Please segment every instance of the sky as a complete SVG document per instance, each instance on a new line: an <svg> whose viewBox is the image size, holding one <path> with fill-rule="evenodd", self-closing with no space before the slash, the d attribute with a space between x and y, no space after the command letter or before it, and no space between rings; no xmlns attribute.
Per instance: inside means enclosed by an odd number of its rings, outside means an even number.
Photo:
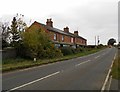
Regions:
<svg viewBox="0 0 120 92"><path fill-rule="evenodd" d="M24 19L27 23L29 25L35 21L46 24L46 19L51 18L52 18L53 24L54 27L59 29L63 30L64 27L68 26L72 34L74 31L78 31L80 36L81 36L87 39L87 44L92 45L96 44L95 43L95 37L99 36L100 42L100 44L107 44L107 41L111 38L113 38L117 40L118 42L118 0L1 0L0 7L0 22L4 22L11 21L13 16L15 16L17 13L20 14L24 15Z"/></svg>

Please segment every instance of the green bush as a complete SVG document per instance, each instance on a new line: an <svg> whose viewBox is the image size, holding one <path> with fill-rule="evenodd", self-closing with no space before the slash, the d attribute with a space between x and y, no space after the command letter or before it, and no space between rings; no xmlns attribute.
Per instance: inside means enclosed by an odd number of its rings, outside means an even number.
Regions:
<svg viewBox="0 0 120 92"><path fill-rule="evenodd" d="M63 47L62 46L61 51L65 57L65 55L77 54L75 53L77 53L89 51L91 50L91 48L87 48L81 47L75 48L77 49L70 47Z"/></svg>
<svg viewBox="0 0 120 92"><path fill-rule="evenodd" d="M32 30L28 32L23 33L23 47L21 48L24 48L24 53L25 55L23 56L28 57L32 59L35 58L39 59L50 58L60 57L63 56L60 50L54 47L54 43L53 45L49 38L48 34L46 33L41 29L39 30Z"/></svg>
<svg viewBox="0 0 120 92"><path fill-rule="evenodd" d="M76 53L83 52L86 50L84 47L79 47L75 49Z"/></svg>
<svg viewBox="0 0 120 92"><path fill-rule="evenodd" d="M63 54L60 49L56 49L55 52L55 57L62 57L63 55Z"/></svg>
<svg viewBox="0 0 120 92"><path fill-rule="evenodd" d="M62 46L61 51L65 57L65 55L70 55L75 53L75 49L71 47L63 47Z"/></svg>
<svg viewBox="0 0 120 92"><path fill-rule="evenodd" d="M47 48L47 49L42 51L42 52L38 54L39 56L38 57L42 59L47 58L51 58L62 57L64 55L62 54L60 49L52 48Z"/></svg>

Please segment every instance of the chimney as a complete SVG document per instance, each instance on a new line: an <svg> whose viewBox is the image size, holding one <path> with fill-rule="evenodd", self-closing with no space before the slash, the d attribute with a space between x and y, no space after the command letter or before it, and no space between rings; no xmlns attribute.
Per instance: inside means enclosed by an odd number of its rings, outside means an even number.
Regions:
<svg viewBox="0 0 120 92"><path fill-rule="evenodd" d="M78 31L74 31L74 35L77 36L78 36Z"/></svg>
<svg viewBox="0 0 120 92"><path fill-rule="evenodd" d="M69 29L70 28L66 27L64 28L64 32L65 32L69 33Z"/></svg>
<svg viewBox="0 0 120 92"><path fill-rule="evenodd" d="M49 19L47 19L46 25L52 27L53 27L53 23L51 18Z"/></svg>

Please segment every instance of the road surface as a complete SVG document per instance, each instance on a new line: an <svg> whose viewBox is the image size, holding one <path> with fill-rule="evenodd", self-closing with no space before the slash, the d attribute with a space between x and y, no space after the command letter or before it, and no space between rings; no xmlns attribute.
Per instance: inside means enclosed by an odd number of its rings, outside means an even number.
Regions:
<svg viewBox="0 0 120 92"><path fill-rule="evenodd" d="M5 73L2 75L3 79L3 90L9 90L7 91L16 90L100 90L102 87L106 77L111 64L117 51L117 49L113 47L114 48L109 48L105 49L93 54L81 57L75 58L76 59L67 60L60 62L44 65L38 67L30 68L22 70L12 72L8 73Z"/></svg>

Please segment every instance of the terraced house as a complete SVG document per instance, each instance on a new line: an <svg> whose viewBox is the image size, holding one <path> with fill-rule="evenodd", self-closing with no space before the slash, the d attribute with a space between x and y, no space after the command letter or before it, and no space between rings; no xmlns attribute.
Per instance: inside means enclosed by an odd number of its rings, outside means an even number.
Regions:
<svg viewBox="0 0 120 92"><path fill-rule="evenodd" d="M57 47L70 46L76 48L80 46L86 46L87 44L87 40L84 38L78 35L78 31L74 31L74 33L70 33L69 30L69 28L67 27L63 28L63 30L58 29L53 27L53 23L52 19L47 19L46 25L35 21L28 29L28 31L32 28L34 28L36 30L42 29L43 30L49 34L51 40L55 45Z"/></svg>

